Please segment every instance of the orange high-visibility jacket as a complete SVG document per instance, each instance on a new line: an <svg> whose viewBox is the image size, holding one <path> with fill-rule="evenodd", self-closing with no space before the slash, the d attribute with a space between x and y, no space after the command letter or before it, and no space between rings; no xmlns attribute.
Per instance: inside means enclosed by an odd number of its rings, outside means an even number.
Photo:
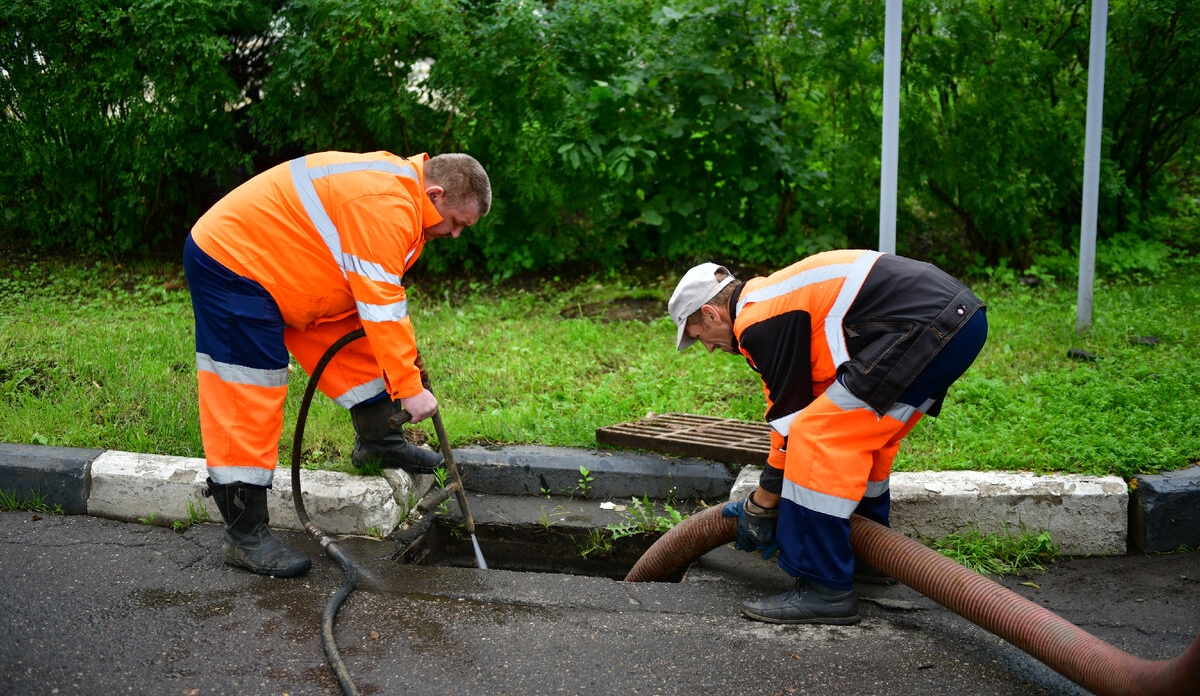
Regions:
<svg viewBox="0 0 1200 696"><path fill-rule="evenodd" d="M403 277L422 252L425 228L443 220L425 193L423 167L427 154L404 158L386 152L358 153L325 152L299 158L272 168L234 190L205 213L193 228L192 237L198 246L225 267L262 285L273 296L288 327L299 329L358 313L392 399L409 398L422 392L415 339L409 316Z"/></svg>
<svg viewBox="0 0 1200 696"><path fill-rule="evenodd" d="M766 421L772 426L771 447L764 479L779 480L785 462L786 438L792 419L841 376L846 387L881 415L888 410L940 349L984 305L964 284L928 263L875 251L839 250L812 255L771 275L747 280L733 295L730 306L738 348L761 377L767 404ZM928 415L936 415L936 405Z"/></svg>

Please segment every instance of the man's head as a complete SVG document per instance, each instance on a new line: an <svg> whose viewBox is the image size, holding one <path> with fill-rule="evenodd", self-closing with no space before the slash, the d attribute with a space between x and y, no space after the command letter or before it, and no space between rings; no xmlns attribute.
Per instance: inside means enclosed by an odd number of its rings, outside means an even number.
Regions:
<svg viewBox="0 0 1200 696"><path fill-rule="evenodd" d="M490 181L483 167L471 156L460 153L448 153L433 157L424 163L426 193L434 206L443 217L442 221L424 229L426 240L441 237L458 237L463 229L473 225L490 211L491 201Z"/></svg>
<svg viewBox="0 0 1200 696"><path fill-rule="evenodd" d="M677 326L677 349L682 351L699 339L711 351L718 348L727 352L736 352L733 347L733 332L728 307L735 279L725 267L712 263L704 263L689 270L679 282L668 304L668 312Z"/></svg>

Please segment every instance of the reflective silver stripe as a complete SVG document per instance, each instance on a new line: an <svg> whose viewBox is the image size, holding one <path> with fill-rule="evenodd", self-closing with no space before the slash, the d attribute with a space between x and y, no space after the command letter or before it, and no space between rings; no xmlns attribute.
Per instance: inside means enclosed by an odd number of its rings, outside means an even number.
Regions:
<svg viewBox="0 0 1200 696"><path fill-rule="evenodd" d="M902 423L906 423L919 408L906 404L896 403L882 415L896 420Z"/></svg>
<svg viewBox="0 0 1200 696"><path fill-rule="evenodd" d="M825 320L826 341L831 351L834 365L838 366L849 360L842 323L846 313L859 292L874 263L883 253L876 251L868 251L861 254L851 265L841 290Z"/></svg>
<svg viewBox="0 0 1200 696"><path fill-rule="evenodd" d="M399 286L403 285L402 276L388 271L379 264L374 262L365 261L351 254L343 254L341 267L344 272L348 270L374 281L388 283Z"/></svg>
<svg viewBox="0 0 1200 696"><path fill-rule="evenodd" d="M308 175L313 180L339 174L363 171L380 171L408 178L420 182L415 170L411 164L399 165L386 160L370 160L366 161L338 163L308 168Z"/></svg>
<svg viewBox="0 0 1200 696"><path fill-rule="evenodd" d="M305 164L306 156L291 161L289 165L292 180L304 209L328 248L345 277L346 272L343 263L343 257L337 228L329 217L313 185L313 181Z"/></svg>
<svg viewBox="0 0 1200 696"><path fill-rule="evenodd" d="M785 478L783 483L782 496L792 502L804 508L843 519L849 519L859 504L858 501L850 500L804 488Z"/></svg>
<svg viewBox="0 0 1200 696"><path fill-rule="evenodd" d="M239 482L260 486L271 487L275 470L258 467L224 466L207 467L208 475L214 483L225 485Z"/></svg>
<svg viewBox="0 0 1200 696"><path fill-rule="evenodd" d="M824 394L827 398L844 411L848 411L856 409L870 409L869 404L852 393L839 381L835 380L831 386L827 388Z"/></svg>
<svg viewBox="0 0 1200 696"><path fill-rule="evenodd" d="M833 264L804 271L784 280L744 295L739 301L738 306L739 314L747 303L754 302L760 302L772 299L804 287L835 279L844 277L852 267L850 264Z"/></svg>
<svg viewBox="0 0 1200 696"><path fill-rule="evenodd" d="M868 403L854 395L839 381L835 381L824 393L835 405L845 411L856 409L873 409ZM882 415L906 424L917 411L925 415L934 404L936 399L928 398L921 405L915 406L897 402Z"/></svg>
<svg viewBox="0 0 1200 696"><path fill-rule="evenodd" d="M848 411L856 409L870 409L870 405L860 399L843 386L840 382L835 380L833 384L823 393L833 404L844 411ZM790 425L801 412L797 411L768 422L770 426L784 437L788 437L790 430Z"/></svg>
<svg viewBox="0 0 1200 696"><path fill-rule="evenodd" d="M868 403L854 395L839 381L835 381L824 393L834 404L844 411L849 411L855 409L873 409ZM925 415L935 402L932 398L926 400L919 407L901 403L894 404L884 415L906 424L917 411ZM788 437L790 430L790 426L800 412L796 411L768 422L769 426L784 437Z"/></svg>
<svg viewBox="0 0 1200 696"><path fill-rule="evenodd" d="M197 370L216 374L221 381L229 383L242 384L265 387L286 387L288 383L288 371L286 367L277 369L265 369L253 368L215 361L208 354L196 353Z"/></svg>
<svg viewBox="0 0 1200 696"><path fill-rule="evenodd" d="M782 281L746 294L738 302L739 314L748 303L766 301L807 286L844 277L844 283L825 321L826 340L830 348L835 367L849 359L841 324L845 315L860 289L874 263L882 253L875 251L865 251L851 264L833 264L804 271Z"/></svg>
<svg viewBox="0 0 1200 696"><path fill-rule="evenodd" d="M381 376L370 381L352 388L332 400L339 405L348 409L382 393L385 391L385 383Z"/></svg>
<svg viewBox="0 0 1200 696"><path fill-rule="evenodd" d="M364 171L378 171L419 181L414 165L408 164L403 165L384 160L375 160L329 164L308 168L306 156L290 161L289 168L292 180L305 211L316 228L344 276L351 270L372 280L402 285L401 276L387 271L377 264L363 261L354 256L342 252L339 233L316 192L313 182L318 179L340 174Z"/></svg>
<svg viewBox="0 0 1200 696"><path fill-rule="evenodd" d="M407 307L407 300L384 305L356 302L356 310L362 320L377 323L400 320L408 316Z"/></svg>
<svg viewBox="0 0 1200 696"><path fill-rule="evenodd" d="M788 437L790 430L790 425L799 413L798 411L797 411L776 419L769 422L770 427L784 437Z"/></svg>
<svg viewBox="0 0 1200 696"><path fill-rule="evenodd" d="M864 494L864 498L875 498L881 496L890 489L890 474L889 477L881 481L868 481L866 489Z"/></svg>
<svg viewBox="0 0 1200 696"><path fill-rule="evenodd" d="M918 412L925 415L935 403L935 399L931 398L926 400L919 406L914 406L898 403L888 410L886 415L906 423Z"/></svg>

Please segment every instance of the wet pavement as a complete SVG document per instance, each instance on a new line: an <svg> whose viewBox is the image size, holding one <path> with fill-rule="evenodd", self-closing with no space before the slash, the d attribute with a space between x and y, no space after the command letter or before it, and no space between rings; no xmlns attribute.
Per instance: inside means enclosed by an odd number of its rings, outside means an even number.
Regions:
<svg viewBox="0 0 1200 696"><path fill-rule="evenodd" d="M856 627L772 626L742 619L738 610L741 601L785 590L790 582L774 565L724 546L707 554L677 583L627 583L601 577L505 570L403 565L392 560L396 542L347 537L338 544L363 572L362 582L337 614L335 638L351 677L362 694L964 694L1025 696L1086 693L1036 659L903 585L858 587L864 619ZM314 558L314 569L304 577L285 580L259 577L220 563L220 526L206 523L178 533L166 528L90 517L0 512L0 694L342 694L320 642L321 614L346 577L309 535L284 532L282 536ZM1003 579L1000 583L1130 654L1155 661L1175 658L1200 634L1200 552L1159 555L1069 559L1033 577ZM506 504L476 496L471 502L477 523ZM570 508L528 498L522 503L571 518Z"/></svg>

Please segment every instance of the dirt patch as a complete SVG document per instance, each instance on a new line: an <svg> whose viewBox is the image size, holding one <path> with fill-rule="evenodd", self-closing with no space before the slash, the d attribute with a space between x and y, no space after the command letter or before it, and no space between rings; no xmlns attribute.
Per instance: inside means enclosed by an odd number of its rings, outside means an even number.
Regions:
<svg viewBox="0 0 1200 696"><path fill-rule="evenodd" d="M61 371L57 361L43 359L37 360L18 359L8 364L0 364L0 400L12 403L17 403L23 393L34 398L44 398L50 394Z"/></svg>
<svg viewBox="0 0 1200 696"><path fill-rule="evenodd" d="M560 314L564 319L590 318L606 323L628 321L653 322L666 315L667 311L665 303L656 300L614 299L614 300L575 305L562 310Z"/></svg>

